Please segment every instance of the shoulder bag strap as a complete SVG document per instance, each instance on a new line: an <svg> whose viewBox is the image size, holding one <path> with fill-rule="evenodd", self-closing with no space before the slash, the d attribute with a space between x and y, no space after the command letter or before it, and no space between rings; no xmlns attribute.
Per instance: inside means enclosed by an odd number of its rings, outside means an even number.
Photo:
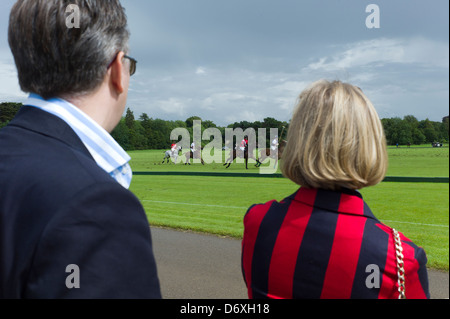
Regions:
<svg viewBox="0 0 450 319"><path fill-rule="evenodd" d="M398 288L399 295L398 299L406 299L405 290L405 276L404 263L403 259L404 259L402 243L399 234L397 230L393 229L392 229L394 237L395 244L396 260L397 266Z"/></svg>

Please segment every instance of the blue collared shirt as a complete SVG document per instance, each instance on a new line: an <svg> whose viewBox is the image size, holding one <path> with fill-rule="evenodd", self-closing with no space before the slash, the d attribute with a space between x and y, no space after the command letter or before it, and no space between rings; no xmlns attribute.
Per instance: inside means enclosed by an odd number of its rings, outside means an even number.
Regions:
<svg viewBox="0 0 450 319"><path fill-rule="evenodd" d="M108 132L86 114L77 107L65 100L58 98L54 98L47 100L36 94L30 94L24 105L32 106L50 113L64 120L76 133L88 150L98 165L124 187L129 188L132 176L132 171L128 163L131 158L123 149L112 137Z"/></svg>

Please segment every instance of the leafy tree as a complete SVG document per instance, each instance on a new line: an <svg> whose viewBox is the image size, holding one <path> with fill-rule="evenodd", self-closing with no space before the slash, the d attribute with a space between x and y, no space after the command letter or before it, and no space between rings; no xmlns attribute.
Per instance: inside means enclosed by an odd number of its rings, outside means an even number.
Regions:
<svg viewBox="0 0 450 319"><path fill-rule="evenodd" d="M125 119L125 123L129 129L132 129L135 121L134 115L132 111L131 111L129 107L126 112Z"/></svg>
<svg viewBox="0 0 450 319"><path fill-rule="evenodd" d="M132 145L130 144L129 133L130 135L130 130L127 126L124 118L122 118L111 134L111 135L124 150L130 150L132 149Z"/></svg>
<svg viewBox="0 0 450 319"><path fill-rule="evenodd" d="M386 118L381 120L385 131L387 142L389 145L402 144L418 144L431 143L435 141L448 141L448 130L445 129L445 123L433 122L428 119L419 122L413 115L407 115L403 119L397 118Z"/></svg>
<svg viewBox="0 0 450 319"><path fill-rule="evenodd" d="M145 134L145 130L140 121L134 121L132 129L129 130L129 139L131 147L131 149L136 150L143 150L148 148L148 141Z"/></svg>
<svg viewBox="0 0 450 319"><path fill-rule="evenodd" d="M8 126L6 125L10 122L0 122L0 129L6 126Z"/></svg>
<svg viewBox="0 0 450 319"><path fill-rule="evenodd" d="M423 144L426 142L426 138L422 131L420 129L416 128L415 128L412 133L412 144L414 144L418 145Z"/></svg>
<svg viewBox="0 0 450 319"><path fill-rule="evenodd" d="M202 127L206 128L204 129L211 128L215 128L217 127L215 123L214 125L214 122L209 120L204 120L206 121L202 121Z"/></svg>
<svg viewBox="0 0 450 319"><path fill-rule="evenodd" d="M22 106L22 104L20 103L4 102L6 103L0 103L0 123L4 123L8 122L13 119L16 114Z"/></svg>
<svg viewBox="0 0 450 319"><path fill-rule="evenodd" d="M171 128L170 130L168 123L170 122L160 119L155 119L151 121L151 126L152 134L151 138L152 142L151 144L153 149L165 149L169 148L171 143L170 138Z"/></svg>
<svg viewBox="0 0 450 319"><path fill-rule="evenodd" d="M424 120L419 122L419 127L425 136L426 140L426 143L431 143L435 142L438 138L438 135L432 122L428 119L428 118Z"/></svg>
<svg viewBox="0 0 450 319"><path fill-rule="evenodd" d="M187 129L188 128L193 127L193 121L196 120L202 121L202 119L200 117L196 116L192 116L190 117L185 121Z"/></svg>
<svg viewBox="0 0 450 319"><path fill-rule="evenodd" d="M139 116L139 121L141 122L144 127L150 120L149 116L145 113L142 113L140 117Z"/></svg>

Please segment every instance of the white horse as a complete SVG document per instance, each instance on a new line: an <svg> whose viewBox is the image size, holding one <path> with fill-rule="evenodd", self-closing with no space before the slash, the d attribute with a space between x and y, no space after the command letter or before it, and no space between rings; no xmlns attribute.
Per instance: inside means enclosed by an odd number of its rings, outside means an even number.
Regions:
<svg viewBox="0 0 450 319"><path fill-rule="evenodd" d="M176 150L175 151L169 150L165 151L165 155L162 161L163 164L167 159L167 163L169 163L169 159L173 158L174 160L172 161L176 164L179 152L183 149L182 148L181 146L177 146Z"/></svg>

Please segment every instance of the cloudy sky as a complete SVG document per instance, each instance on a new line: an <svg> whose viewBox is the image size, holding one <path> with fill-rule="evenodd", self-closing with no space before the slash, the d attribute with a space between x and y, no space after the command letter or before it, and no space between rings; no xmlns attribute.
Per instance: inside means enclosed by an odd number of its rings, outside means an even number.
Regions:
<svg viewBox="0 0 450 319"><path fill-rule="evenodd" d="M130 55L138 60L138 71L132 79L128 102L136 117L145 112L151 117L169 120L183 120L194 115L213 121L218 125L227 125L241 120L254 121L269 117L289 121L298 95L310 83L321 78L342 80L359 86L373 102L381 118L412 115L418 118L439 121L449 113L449 0L226 0L122 0L129 20L129 27L132 34ZM13 0L2 0L0 6L0 102L9 101L22 102L26 96L17 85L15 66L7 42L7 20ZM368 29L366 23L368 4L377 4L380 11L380 27Z"/></svg>

